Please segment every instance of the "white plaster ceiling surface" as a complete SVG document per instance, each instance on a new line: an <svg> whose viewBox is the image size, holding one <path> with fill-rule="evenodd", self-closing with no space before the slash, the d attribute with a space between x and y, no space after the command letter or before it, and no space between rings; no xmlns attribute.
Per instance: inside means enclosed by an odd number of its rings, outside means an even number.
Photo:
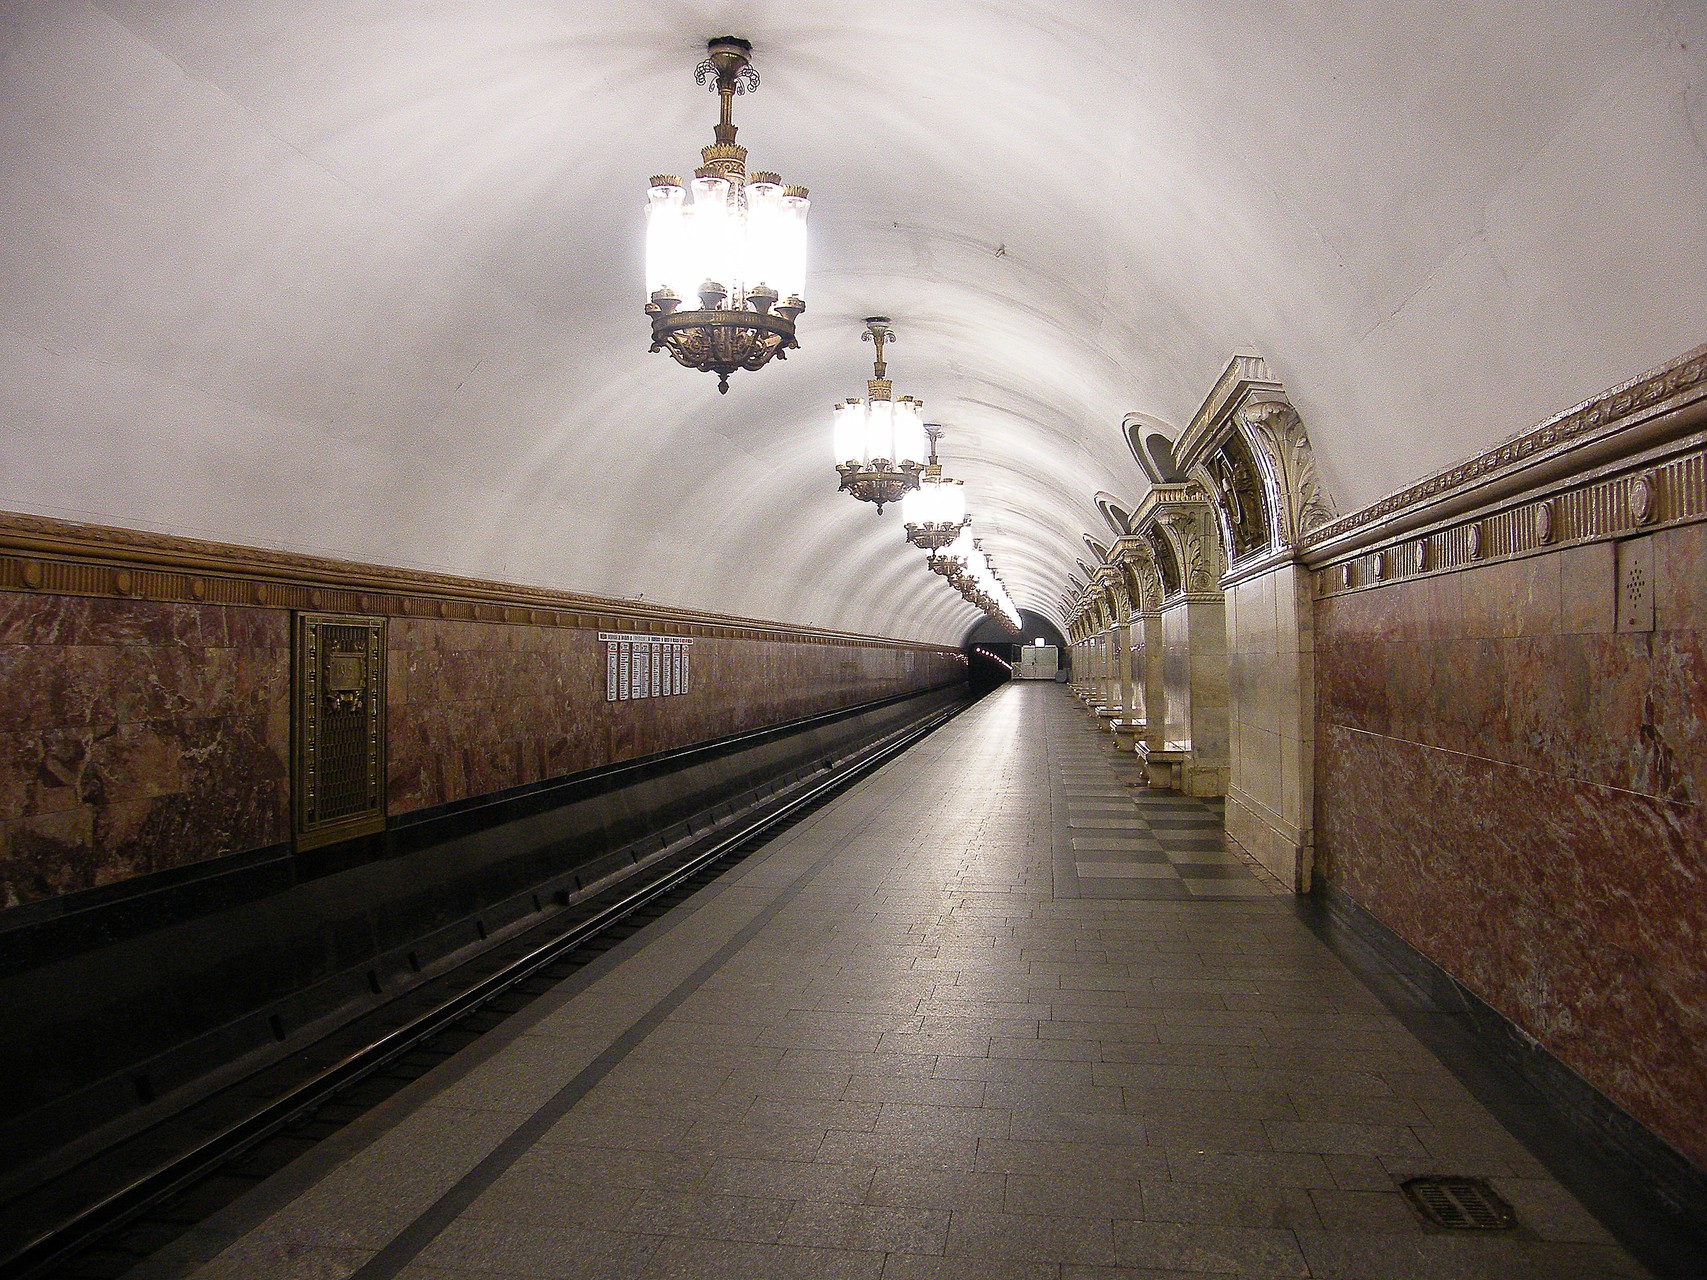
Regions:
<svg viewBox="0 0 1707 1280"><path fill-rule="evenodd" d="M993 0L862 6L804 0L616 5L606 3L49 0L0 6L0 507L906 637L957 642L979 618L903 544L899 518L837 495L827 441L829 404L862 391L869 367L859 317L892 316L896 389L922 396L1017 604L1051 616L1086 534L1105 537L1094 494L1136 502L1145 484L1119 429L1128 411L1183 425L1233 350L1266 354L1303 410L1335 500L1346 511L1699 343L1707 307L1707 20L1699 3L1015 3ZM691 77L707 36L750 37L764 85L735 114L753 163L813 188L808 312L788 363L734 377L729 394L645 348L641 203L649 174L691 169L716 108Z"/></svg>

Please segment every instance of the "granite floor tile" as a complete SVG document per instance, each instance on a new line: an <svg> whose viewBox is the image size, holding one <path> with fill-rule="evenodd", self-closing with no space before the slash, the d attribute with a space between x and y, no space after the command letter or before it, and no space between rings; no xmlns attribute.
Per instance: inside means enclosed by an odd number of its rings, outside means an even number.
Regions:
<svg viewBox="0 0 1707 1280"><path fill-rule="evenodd" d="M795 1246L671 1238L660 1241L641 1274L641 1280L817 1280L880 1280L885 1255L877 1252L835 1250Z"/></svg>
<svg viewBox="0 0 1707 1280"><path fill-rule="evenodd" d="M1008 1260L949 1258L910 1254L891 1254L888 1259L881 1280L1062 1280L1058 1264Z"/></svg>
<svg viewBox="0 0 1707 1280"><path fill-rule="evenodd" d="M716 1161L699 1184L710 1194L796 1201L827 1201L857 1203L865 1200L877 1171L876 1165L839 1164L746 1157L727 1157Z"/></svg>
<svg viewBox="0 0 1707 1280"><path fill-rule="evenodd" d="M418 1260L424 1264L541 1278L545 1280L621 1280L641 1275L660 1243L656 1237L613 1232L600 1232L464 1218L452 1224L421 1251ZM270 1276L277 1273L251 1273Z"/></svg>
<svg viewBox="0 0 1707 1280"><path fill-rule="evenodd" d="M957 1210L952 1216L946 1251L951 1255L1002 1260L1027 1260L1109 1265L1116 1260L1111 1219L1088 1217L1060 1217Z"/></svg>
<svg viewBox="0 0 1707 1280"><path fill-rule="evenodd" d="M624 1229L636 1235L672 1235L708 1239L769 1243L777 1241L794 1203L788 1199L717 1194L703 1188L693 1193L668 1192L653 1190L641 1192L627 1212Z"/></svg>
<svg viewBox="0 0 1707 1280"><path fill-rule="evenodd" d="M1202 1273L1232 1273L1242 1277L1308 1277L1313 1274L1292 1231L1283 1229L1161 1222L1115 1221L1114 1228L1117 1258L1122 1265L1152 1267Z"/></svg>
<svg viewBox="0 0 1707 1280"><path fill-rule="evenodd" d="M797 1205L784 1230L782 1242L842 1250L877 1250L889 1253L943 1255L946 1245L951 1212L917 1207L817 1202L804 1202Z"/></svg>
<svg viewBox="0 0 1707 1280"><path fill-rule="evenodd" d="M981 1173L958 1169L883 1166L875 1173L865 1199L868 1204L960 1211L1001 1212L1004 1202L1006 1175L998 1173Z"/></svg>
<svg viewBox="0 0 1707 1280"><path fill-rule="evenodd" d="M1143 1185L1143 1219L1148 1221L1291 1230L1319 1230L1321 1226L1310 1189L1260 1185L1232 1185L1146 1180Z"/></svg>

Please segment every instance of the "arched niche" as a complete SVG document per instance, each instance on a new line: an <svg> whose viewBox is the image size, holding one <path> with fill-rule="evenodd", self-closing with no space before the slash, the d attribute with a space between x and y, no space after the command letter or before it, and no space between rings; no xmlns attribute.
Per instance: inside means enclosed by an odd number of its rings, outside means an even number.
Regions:
<svg viewBox="0 0 1707 1280"><path fill-rule="evenodd" d="M1105 492L1099 492L1095 498L1095 506L1114 536L1118 538L1131 532L1133 505Z"/></svg>
<svg viewBox="0 0 1707 1280"><path fill-rule="evenodd" d="M1153 485L1180 483L1185 477L1176 457L1175 444L1178 434L1174 428L1150 415L1134 412L1126 415L1122 427L1128 446L1140 468Z"/></svg>

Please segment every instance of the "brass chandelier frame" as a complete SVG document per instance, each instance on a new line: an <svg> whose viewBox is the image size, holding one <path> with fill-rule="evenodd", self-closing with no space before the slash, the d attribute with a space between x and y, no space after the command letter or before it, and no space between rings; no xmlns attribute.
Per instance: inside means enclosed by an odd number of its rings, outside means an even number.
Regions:
<svg viewBox="0 0 1707 1280"><path fill-rule="evenodd" d="M798 348L794 324L806 305L800 297L780 298L774 289L761 286L734 300L723 283L706 280L699 289L699 308L681 311L685 300L662 288L652 293L644 311L652 322L651 352L665 350L683 367L719 375L719 393L727 394L729 376L738 369L757 370L774 358L786 359L788 350ZM702 149L703 166L695 175L728 179L734 200L745 201L747 150L735 142L737 130L731 119L734 96L758 89L759 76L751 64L751 42L729 35L708 41L708 55L695 69L696 83L710 85L720 98L720 119L714 130L714 142ZM653 176L652 185L681 185L673 175ZM807 187L790 185L783 188L786 195L807 196ZM753 180L781 181L775 174L754 173Z"/></svg>
<svg viewBox="0 0 1707 1280"><path fill-rule="evenodd" d="M904 460L898 463L886 458L875 458L862 465L849 462L837 463L836 469L840 477L839 489L862 501L875 503L879 515L885 505L898 501L909 492L918 488L924 466ZM884 345L896 340L887 317L867 317L863 339L875 344L874 376L868 380L868 396L870 400L892 400L894 383L886 377L887 365L883 357Z"/></svg>
<svg viewBox="0 0 1707 1280"><path fill-rule="evenodd" d="M904 525L906 540L933 557L936 551L950 544L971 521L970 516L958 523L941 521L909 522ZM923 488L924 481L929 479L941 480L942 470L937 454L937 443L942 433L941 424L925 424L925 430L930 443L929 462L920 474L919 488Z"/></svg>

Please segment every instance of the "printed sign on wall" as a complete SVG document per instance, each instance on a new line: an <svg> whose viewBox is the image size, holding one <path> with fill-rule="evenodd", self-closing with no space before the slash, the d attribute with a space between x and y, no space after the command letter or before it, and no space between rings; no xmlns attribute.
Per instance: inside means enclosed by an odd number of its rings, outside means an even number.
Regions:
<svg viewBox="0 0 1707 1280"><path fill-rule="evenodd" d="M677 696L688 692L688 651L692 641L672 640L640 634L599 632L599 640L606 645L606 701Z"/></svg>

